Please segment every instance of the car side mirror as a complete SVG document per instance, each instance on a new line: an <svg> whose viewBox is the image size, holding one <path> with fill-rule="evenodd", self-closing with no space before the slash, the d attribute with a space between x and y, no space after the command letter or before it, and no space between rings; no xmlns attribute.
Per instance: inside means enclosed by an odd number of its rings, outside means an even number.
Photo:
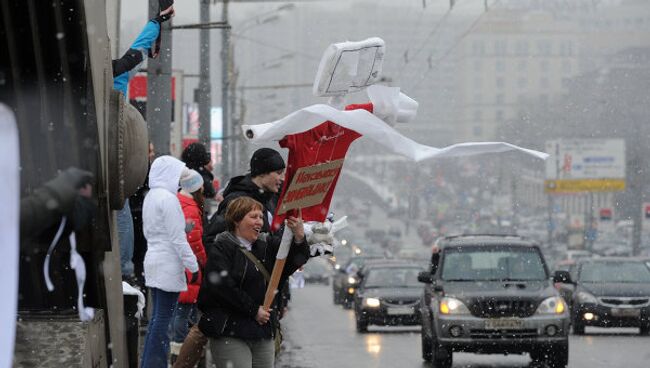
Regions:
<svg viewBox="0 0 650 368"><path fill-rule="evenodd" d="M556 270L554 273L553 278L553 282L555 283L574 284L568 271L560 270Z"/></svg>
<svg viewBox="0 0 650 368"><path fill-rule="evenodd" d="M424 283L429 284L433 282L432 275L430 272L426 271L423 271L418 273L418 281Z"/></svg>

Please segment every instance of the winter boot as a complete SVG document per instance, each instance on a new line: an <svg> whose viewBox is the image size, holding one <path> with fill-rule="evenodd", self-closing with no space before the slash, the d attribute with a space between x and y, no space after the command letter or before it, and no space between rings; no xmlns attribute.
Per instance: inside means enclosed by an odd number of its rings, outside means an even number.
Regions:
<svg viewBox="0 0 650 368"><path fill-rule="evenodd" d="M170 342L170 361L171 365L174 365L179 354L181 349L182 343L176 342Z"/></svg>

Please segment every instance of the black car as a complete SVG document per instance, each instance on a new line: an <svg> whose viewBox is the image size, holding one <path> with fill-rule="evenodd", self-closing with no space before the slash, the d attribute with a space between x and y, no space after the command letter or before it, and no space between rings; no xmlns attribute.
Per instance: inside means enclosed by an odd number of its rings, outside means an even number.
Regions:
<svg viewBox="0 0 650 368"><path fill-rule="evenodd" d="M342 304L347 308L351 308L354 294L358 285L359 279L357 274L367 260L372 259L379 259L380 257L357 256L349 259L348 262L338 269L334 274L332 278L332 284L333 300L334 304Z"/></svg>
<svg viewBox="0 0 650 368"><path fill-rule="evenodd" d="M431 270L421 273L418 278L425 286L419 307L422 320L421 338L423 359L432 362L434 367L451 367L453 352L472 352L486 354L518 354L529 353L533 361L545 363L551 367L565 367L568 363L568 341L569 319L568 307L553 285L553 281L560 281L559 276L552 280L539 247L529 240L516 236L486 235L463 235L443 238L437 242L440 253L433 256Z"/></svg>
<svg viewBox="0 0 650 368"><path fill-rule="evenodd" d="M383 262L366 265L360 273L361 280L354 296L354 303L356 326L357 332L366 332L369 325L416 325L420 323L420 317L417 309L421 291L421 286L418 282L418 274L424 269L416 265L410 265L404 262L394 261L396 262Z"/></svg>
<svg viewBox="0 0 650 368"><path fill-rule="evenodd" d="M585 326L612 327L639 327L641 335L650 335L650 269L645 261L632 258L592 258L578 261L570 270L572 284L563 284L561 288L570 305L571 315L574 333L580 335L585 334Z"/></svg>

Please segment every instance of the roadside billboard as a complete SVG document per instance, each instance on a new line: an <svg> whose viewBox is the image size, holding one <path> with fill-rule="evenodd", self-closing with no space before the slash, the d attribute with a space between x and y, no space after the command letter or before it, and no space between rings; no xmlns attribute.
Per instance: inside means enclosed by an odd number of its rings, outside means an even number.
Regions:
<svg viewBox="0 0 650 368"><path fill-rule="evenodd" d="M546 151L550 156L546 162L546 169L545 192L550 193L608 192L625 190L625 143L623 139L559 139L546 142Z"/></svg>

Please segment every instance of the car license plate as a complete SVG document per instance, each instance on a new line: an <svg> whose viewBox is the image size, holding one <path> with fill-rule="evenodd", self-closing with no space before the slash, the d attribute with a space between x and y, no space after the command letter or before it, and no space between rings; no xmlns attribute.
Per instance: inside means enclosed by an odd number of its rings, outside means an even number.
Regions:
<svg viewBox="0 0 650 368"><path fill-rule="evenodd" d="M640 317L640 309L636 308L612 308L611 310L611 314L616 317Z"/></svg>
<svg viewBox="0 0 650 368"><path fill-rule="evenodd" d="M414 313L414 308L410 307L396 307L394 308L388 308L387 310L387 314L390 315L410 315Z"/></svg>
<svg viewBox="0 0 650 368"><path fill-rule="evenodd" d="M485 322L485 329L519 329L523 327L523 321L518 319L490 319Z"/></svg>

